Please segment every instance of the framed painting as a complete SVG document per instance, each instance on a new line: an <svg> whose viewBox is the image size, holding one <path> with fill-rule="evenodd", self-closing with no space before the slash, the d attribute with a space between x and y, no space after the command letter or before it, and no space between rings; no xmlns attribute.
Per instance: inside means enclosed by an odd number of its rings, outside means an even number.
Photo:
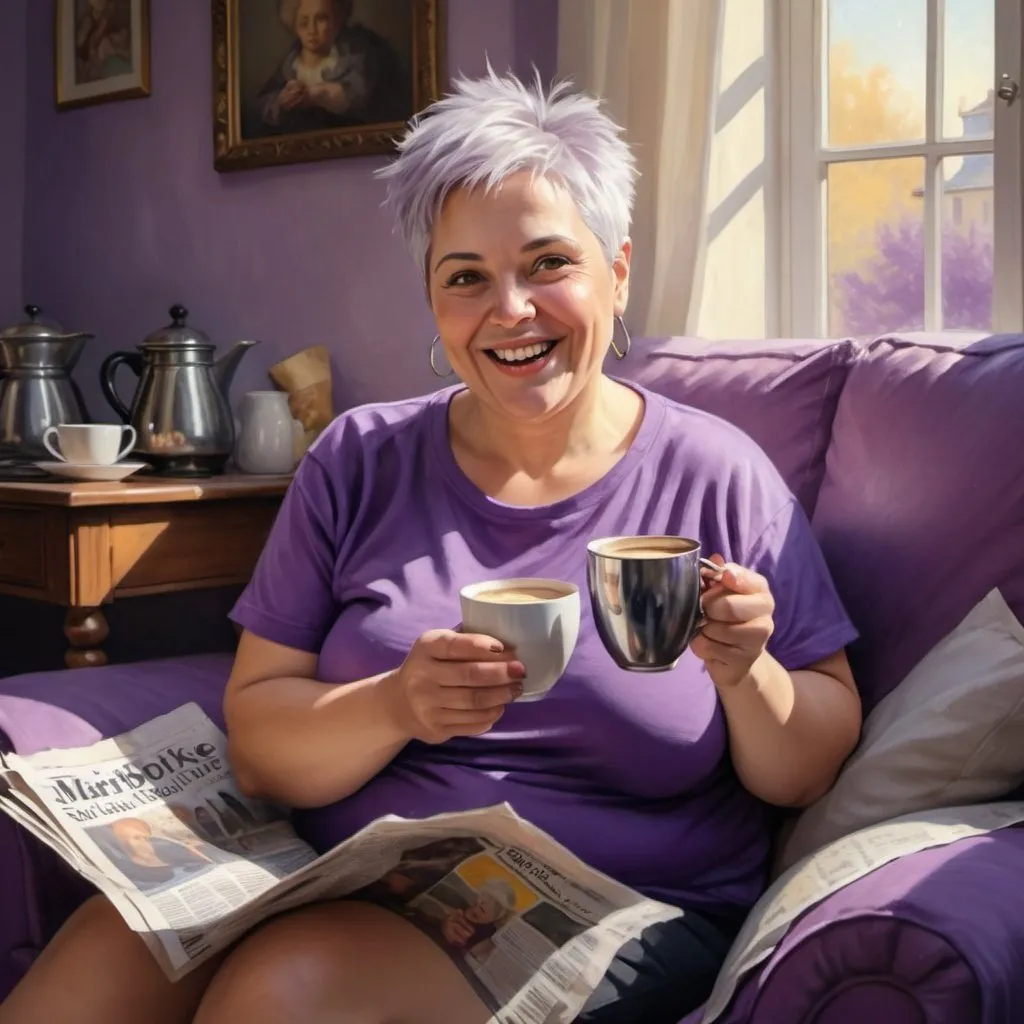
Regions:
<svg viewBox="0 0 1024 1024"><path fill-rule="evenodd" d="M55 0L55 52L56 104L59 109L78 107L88 104L148 96L150 92L150 39L149 0Z"/></svg>
<svg viewBox="0 0 1024 1024"><path fill-rule="evenodd" d="M213 0L214 86L214 165L221 171L390 152L409 119L440 96L444 77L444 0Z"/></svg>

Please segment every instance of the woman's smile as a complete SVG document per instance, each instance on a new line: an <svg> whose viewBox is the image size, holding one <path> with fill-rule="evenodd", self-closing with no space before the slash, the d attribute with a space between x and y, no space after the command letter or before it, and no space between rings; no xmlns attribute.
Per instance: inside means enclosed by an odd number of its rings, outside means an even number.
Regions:
<svg viewBox="0 0 1024 1024"><path fill-rule="evenodd" d="M562 338L534 341L519 341L493 348L485 349L484 353L501 373L514 377L534 377L542 373L544 369L552 363L555 351Z"/></svg>

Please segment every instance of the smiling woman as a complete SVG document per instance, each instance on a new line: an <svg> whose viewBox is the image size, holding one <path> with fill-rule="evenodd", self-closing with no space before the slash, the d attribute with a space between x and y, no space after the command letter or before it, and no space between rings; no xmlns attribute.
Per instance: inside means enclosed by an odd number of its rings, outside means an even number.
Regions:
<svg viewBox="0 0 1024 1024"><path fill-rule="evenodd" d="M634 391L601 375L600 368L609 346L614 318L624 313L628 291L629 243L625 238L610 263L565 186L524 169L506 177L498 189L461 188L447 196L434 229L433 249L441 255L430 271L428 287L439 335L452 366L468 389L451 404L452 437L457 456L471 438L476 451L482 438L493 437L506 450L518 449L520 427L525 421L533 439L538 423L550 423L550 439L566 446L580 404L597 411L601 391L617 414L607 440L615 452L638 425L644 403Z"/></svg>
<svg viewBox="0 0 1024 1024"><path fill-rule="evenodd" d="M725 422L608 376L602 368L628 297L634 163L620 132L593 98L493 75L466 82L414 124L385 175L401 227L426 281L439 341L461 381L425 397L349 410L323 431L300 465L253 578L232 614L244 629L224 704L233 766L243 788L296 808L296 826L316 848L329 848L387 812L417 817L505 802L595 868L685 912L624 945L576 1019L587 1024L673 1024L704 1001L744 915L763 888L771 837L767 804L805 804L829 784L857 739L860 712L842 647L854 637L803 513L762 450ZM289 1020L482 1024L496 1011L466 979L487 971L450 941L442 948L392 912L353 900L310 907L265 924L227 957L170 990L143 948L104 903L95 900L73 919L0 1012L2 1024L52 1019L80 1022L132 1019L227 1024ZM562 675L543 700L522 701L526 668L499 638L458 631L461 588L484 580L544 577L587 589L586 544L591 538L640 534L697 536L723 566L705 593L703 630L675 667L655 677L634 675L612 662L588 617ZM529 927L511 917L495 924L486 948L512 941L503 929ZM121 976L89 965L91 949L124 966Z"/></svg>

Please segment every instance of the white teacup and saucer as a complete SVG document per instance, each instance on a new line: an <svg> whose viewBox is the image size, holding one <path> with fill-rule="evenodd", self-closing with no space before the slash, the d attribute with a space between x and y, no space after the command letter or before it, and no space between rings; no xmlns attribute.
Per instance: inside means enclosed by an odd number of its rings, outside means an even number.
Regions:
<svg viewBox="0 0 1024 1024"><path fill-rule="evenodd" d="M37 466L55 476L78 481L115 482L125 479L148 464L140 461L121 461L134 447L137 437L135 429L129 425L99 424L62 424L49 427L44 433L43 444L56 460L36 462ZM126 433L129 441L122 443Z"/></svg>

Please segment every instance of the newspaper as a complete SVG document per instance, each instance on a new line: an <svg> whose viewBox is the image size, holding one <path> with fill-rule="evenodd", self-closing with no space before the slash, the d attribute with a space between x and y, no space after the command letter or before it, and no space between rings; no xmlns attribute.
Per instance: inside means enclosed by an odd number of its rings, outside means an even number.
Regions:
<svg viewBox="0 0 1024 1024"><path fill-rule="evenodd" d="M243 796L229 768L226 737L196 704L188 704L122 735L84 748L47 751L29 756L0 753L0 808L54 851L111 900L129 926L140 935L169 978L175 982L272 915L316 901L346 897L376 902L399 914L445 950L491 1012L494 1024L567 1024L579 1013L620 948L650 925L678 917L682 910L644 897L590 867L506 805L415 820L386 815L321 856L296 835L283 808Z"/></svg>
<svg viewBox="0 0 1024 1024"><path fill-rule="evenodd" d="M768 958L794 921L806 911L841 888L903 856L1011 826L1024 822L1024 802L1004 802L932 810L902 816L861 830L834 842L807 856L779 877L755 905L730 949L702 1015L700 1024L713 1024L727 1008L743 975Z"/></svg>

